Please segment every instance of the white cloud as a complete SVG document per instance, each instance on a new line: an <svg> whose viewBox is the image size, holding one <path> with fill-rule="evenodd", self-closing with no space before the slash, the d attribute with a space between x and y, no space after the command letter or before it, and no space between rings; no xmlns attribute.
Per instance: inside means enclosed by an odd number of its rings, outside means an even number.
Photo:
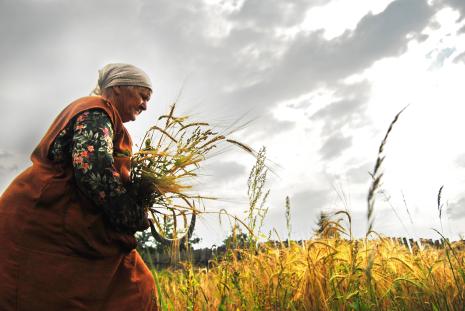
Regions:
<svg viewBox="0 0 465 311"><path fill-rule="evenodd" d="M346 31L353 31L356 27L359 21L368 13L377 14L381 13L393 0L365 0L353 1L335 0L324 6L320 6L310 9L307 13L305 19L299 27L307 31L312 31L320 29L324 29L324 36L328 41L341 35Z"/></svg>

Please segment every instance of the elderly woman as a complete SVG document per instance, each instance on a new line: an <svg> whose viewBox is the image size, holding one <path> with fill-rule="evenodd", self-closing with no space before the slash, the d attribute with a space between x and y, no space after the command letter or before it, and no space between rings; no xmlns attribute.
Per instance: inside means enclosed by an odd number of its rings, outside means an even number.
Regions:
<svg viewBox="0 0 465 311"><path fill-rule="evenodd" d="M31 156L32 165L15 179L0 198L0 310L156 310L156 294L154 281L151 273L135 249L136 243L133 233L146 229L149 225L145 211L140 198L149 196L149 190L131 188L130 171L131 139L123 123L134 120L146 108L152 92L150 80L144 72L138 68L127 64L109 64L100 71L96 96L84 97L73 102L59 114Z"/></svg>

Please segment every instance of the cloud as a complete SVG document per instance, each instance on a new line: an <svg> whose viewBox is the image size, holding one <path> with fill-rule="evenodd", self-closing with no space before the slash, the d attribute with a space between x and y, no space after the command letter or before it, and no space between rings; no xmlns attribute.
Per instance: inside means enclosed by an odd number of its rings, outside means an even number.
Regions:
<svg viewBox="0 0 465 311"><path fill-rule="evenodd" d="M291 121L283 120L279 120L274 117L270 112L266 112L261 116L252 121L246 128L247 138L249 141L253 139L256 140L261 141L265 138L267 138L292 129L295 125L295 123Z"/></svg>
<svg viewBox="0 0 465 311"><path fill-rule="evenodd" d="M299 109L305 109L311 106L312 104L312 100L308 99L303 99L305 100L300 100L299 102L290 104L287 105L288 108Z"/></svg>
<svg viewBox="0 0 465 311"><path fill-rule="evenodd" d="M381 13L376 15L368 14L359 22L354 32L347 31L341 36L328 41L323 36L323 31L317 31L306 33L299 33L292 41L288 42L289 46L279 59L269 60L274 63L262 76L262 80L251 86L243 88L238 95L244 99L244 105L250 101L268 103L283 99L300 95L321 84L333 84L346 77L361 71L370 66L376 61L383 58L397 56L401 54L406 50L408 41L406 34L421 32L428 23L433 13L432 9L422 0L415 0L411 1L396 1L392 3ZM286 88L281 87L286 84Z"/></svg>
<svg viewBox="0 0 465 311"><path fill-rule="evenodd" d="M3 160L4 159L13 157L13 154L11 152L3 150L0 150L0 160Z"/></svg>
<svg viewBox="0 0 465 311"><path fill-rule="evenodd" d="M464 34L465 32L465 26L461 27L457 32L457 34Z"/></svg>
<svg viewBox="0 0 465 311"><path fill-rule="evenodd" d="M14 129L14 135L1 134L0 149L12 150L21 154L30 153L60 110L77 97L88 95L96 81L98 68L108 61L121 61L144 62L148 54L141 46L140 29L137 24L139 12L137 5L123 1L77 1L73 0L65 2L53 0L43 2L18 0L18 1L1 1L0 20L0 34L2 38L2 48L0 52L0 64L3 69L0 75L0 82L2 86L0 118L3 128Z"/></svg>
<svg viewBox="0 0 465 311"><path fill-rule="evenodd" d="M375 232L382 234L386 234L389 236L401 236L408 235L408 232L406 232L400 227L399 220L394 214L392 208L382 207L378 203L378 208L375 209L374 214L374 223L373 223ZM352 223L352 229L354 236L361 237L365 236L368 227L367 216L367 211L359 210L354 210L350 212ZM408 225L408 220L404 219L404 223ZM346 229L348 225L346 222Z"/></svg>
<svg viewBox="0 0 465 311"><path fill-rule="evenodd" d="M341 133L337 133L326 140L320 150L320 154L321 154L324 160L329 160L339 156L345 149L349 148L352 144L352 137L346 137Z"/></svg>
<svg viewBox="0 0 465 311"><path fill-rule="evenodd" d="M352 146L352 138L349 133L349 130L360 127L368 122L368 118L365 114L371 88L367 81L363 81L355 84L339 84L335 91L334 96L336 100L318 111L309 118L313 121L322 121L323 125L321 133L322 139L324 143L320 149L320 153L324 160L329 160L338 156L346 149Z"/></svg>
<svg viewBox="0 0 465 311"><path fill-rule="evenodd" d="M368 14L359 23L354 31L348 31L339 37L328 41L323 36L323 31L301 32L291 39L276 35L275 28L288 27L298 20L304 9L306 1L296 1L273 5L256 0L246 2L241 8L233 13L213 14L207 6L201 4L197 6L182 3L174 4L168 1L144 2L142 20L160 52L196 74L196 82L200 89L209 89L209 99L206 104L221 103L225 110L242 113L251 107L258 107L257 112L269 111L277 102L290 98L294 98L322 84L334 84L338 81L371 66L374 62L385 57L398 56L406 50L408 41L406 34L419 33L427 24L433 12L424 0L396 1L392 3L382 12L376 15ZM214 40L208 34L208 29L223 26L227 29ZM202 80L208 81L208 85L202 85ZM276 16L272 19L265 19L269 16ZM281 8L289 6L289 10Z"/></svg>
<svg viewBox="0 0 465 311"><path fill-rule="evenodd" d="M460 62L465 63L465 52L463 52L461 53L455 57L453 61L455 64L460 63Z"/></svg>
<svg viewBox="0 0 465 311"><path fill-rule="evenodd" d="M18 170L18 165L4 165L0 164L0 176L3 176L4 174L8 174L10 173Z"/></svg>
<svg viewBox="0 0 465 311"><path fill-rule="evenodd" d="M7 91L1 113L8 119L0 119L12 128L18 120L28 125L28 129L19 128L16 137L4 139L0 148L19 146L21 153L30 152L58 111L70 101L89 92L94 85L98 68L108 61L124 61L133 62L154 75L152 81L166 92L173 91L187 74L193 73L188 82L194 96L203 97L202 105L207 109L212 108L238 116L254 106L254 116L266 113L282 100L299 96L322 84L337 86L338 81L371 66L376 60L401 54L407 47L406 33L419 33L427 23L433 11L423 0L395 1L378 15L367 14L359 23L355 29L329 41L324 38L322 31L301 32L291 39L276 35L276 29L290 27L301 21L306 11L314 5L321 5L327 2L297 0L285 2L274 0L272 4L263 0L249 0L233 12L223 11L200 0L185 2L162 0L153 1L143 0L130 2L120 0L95 2L73 0L64 2L53 0L42 2L20 0L3 4L0 14L0 31L4 45L0 53L2 69L0 81ZM290 124L278 123L284 127ZM25 108L19 112L18 106Z"/></svg>
<svg viewBox="0 0 465 311"><path fill-rule="evenodd" d="M92 54L97 57L108 52L115 43L124 44L135 44L139 28L134 22L139 14L136 6L121 0L111 1L106 0L97 2L72 0L64 2L54 0L43 2L18 0L2 6L0 17L1 33L5 44L2 50L2 61L9 70L34 72L47 80L53 77L50 73L59 71L63 76L69 74L62 68L72 68L73 64L82 61ZM28 76L23 76L22 80L29 80ZM48 71L43 71L44 67L48 67Z"/></svg>
<svg viewBox="0 0 465 311"><path fill-rule="evenodd" d="M321 210L327 204L328 198L328 194L326 190L316 190L310 189L308 190L300 191L290 197L291 204L294 208L298 215L301 211L303 215L308 212L315 214Z"/></svg>
<svg viewBox="0 0 465 311"><path fill-rule="evenodd" d="M365 124L367 119L365 116L365 111L371 90L370 83L366 81L353 84L338 84L335 89L334 97L338 99L320 110L310 117L310 119L316 121L320 120L324 121L324 125L322 133L323 136L333 135L335 131L339 131L344 127L355 128Z"/></svg>
<svg viewBox="0 0 465 311"><path fill-rule="evenodd" d="M371 165L367 163L360 166L349 169L346 173L349 182L355 183L358 184L367 183L371 178L369 174L369 172L373 169Z"/></svg>
<svg viewBox="0 0 465 311"><path fill-rule="evenodd" d="M283 1L277 0L247 0L239 10L231 15L231 19L239 23L249 25L249 27L253 27L261 29L271 29L279 27L291 27L300 24L305 17L305 13L313 6L322 5L330 1L328 0L316 0L318 1L300 0Z"/></svg>
<svg viewBox="0 0 465 311"><path fill-rule="evenodd" d="M425 41L429 38L429 35L421 33L417 33L414 37L419 43L421 43Z"/></svg>
<svg viewBox="0 0 465 311"><path fill-rule="evenodd" d="M324 160L330 160L343 153L352 143L351 130L365 125L366 108L371 91L369 81L352 84L343 83L345 78L362 72L383 58L399 56L405 52L411 40L421 40L423 31L438 8L428 5L426 0L396 0L378 14L368 14L360 20L355 28L327 41L323 30L309 31L299 29L299 24L312 6L326 4L328 0L275 0L219 1L213 5L201 0L183 1L159 0L104 0L100 1L82 0L58 1L0 0L0 34L2 38L0 83L2 90L0 97L0 120L4 129L1 134L0 150L7 150L26 159L56 115L66 104L78 97L86 95L95 86L98 68L108 62L120 61L133 63L148 71L157 90L151 102L156 107L169 103L179 90L179 86L187 75L186 94L195 99L184 104L187 110L193 107L234 119L253 108L249 118L265 115L249 128L258 134L253 137L273 136L288 130L294 126L293 122L278 120L271 112L278 103L307 94L321 87L334 92L335 100L311 117L322 127L322 146L317 146ZM323 190L299 191L291 197L294 217L303 231L312 224L319 210L328 204L328 193ZM239 163L229 161L213 165L211 169L217 184L225 185L246 174L246 169ZM364 166L347 171L355 180L363 183ZM280 34L292 27L299 31L291 36L284 36ZM444 1L459 8L464 6L460 0ZM311 101L297 104L297 109L310 107ZM148 128L147 124L137 122L133 129ZM223 8L228 3L235 3L232 10ZM5 172L12 167L0 167L1 174Z"/></svg>
<svg viewBox="0 0 465 311"><path fill-rule="evenodd" d="M444 0L440 2L442 3L441 4L458 10L460 14L460 16L459 20L462 20L465 16L465 2L462 0Z"/></svg>
<svg viewBox="0 0 465 311"><path fill-rule="evenodd" d="M455 164L461 168L465 168L465 153L463 154L461 154L457 156L455 160Z"/></svg>
<svg viewBox="0 0 465 311"><path fill-rule="evenodd" d="M6 150L0 150L0 193L6 185L6 184L11 181L9 180L12 176L16 172L18 171L20 166L18 164L20 159L18 159L18 155Z"/></svg>
<svg viewBox="0 0 465 311"><path fill-rule="evenodd" d="M445 48L438 52L436 58L432 64L430 68L439 68L443 66L445 60L451 56L455 51L457 49L453 48ZM454 63L457 58L457 56L454 60ZM459 54L458 58L460 56Z"/></svg>
<svg viewBox="0 0 465 311"><path fill-rule="evenodd" d="M246 168L242 165L236 162L228 161L229 162L221 161L211 161L203 170L201 173L212 177L209 178L209 183L214 185L223 184L233 181L238 178L246 174Z"/></svg>
<svg viewBox="0 0 465 311"><path fill-rule="evenodd" d="M448 205L447 209L447 213L450 219L456 220L460 219L465 218L465 197L463 197L459 199L459 200Z"/></svg>

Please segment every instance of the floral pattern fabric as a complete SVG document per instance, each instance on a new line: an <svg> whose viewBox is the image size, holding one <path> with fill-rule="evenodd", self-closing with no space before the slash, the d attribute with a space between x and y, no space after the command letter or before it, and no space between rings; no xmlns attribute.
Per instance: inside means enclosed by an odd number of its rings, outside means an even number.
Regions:
<svg viewBox="0 0 465 311"><path fill-rule="evenodd" d="M116 231L130 233L146 229L147 225L146 215L143 207L135 199L124 185L119 174L114 167L113 148L113 137L114 133L112 123L105 111L98 109L84 111L76 116L56 138L49 152L50 159L56 163L65 163L73 166L76 183L80 190L98 206L102 207L106 219Z"/></svg>

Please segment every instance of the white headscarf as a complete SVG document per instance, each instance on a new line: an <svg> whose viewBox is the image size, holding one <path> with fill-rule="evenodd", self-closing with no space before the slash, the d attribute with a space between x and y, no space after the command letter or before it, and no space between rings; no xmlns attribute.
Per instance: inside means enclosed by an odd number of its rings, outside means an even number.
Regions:
<svg viewBox="0 0 465 311"><path fill-rule="evenodd" d="M99 72L99 76L97 85L91 94L101 95L103 90L109 87L116 86L139 86L148 88L152 91L152 87L150 79L146 73L137 67L129 64L119 63L115 63L111 64L108 64L102 68Z"/></svg>

